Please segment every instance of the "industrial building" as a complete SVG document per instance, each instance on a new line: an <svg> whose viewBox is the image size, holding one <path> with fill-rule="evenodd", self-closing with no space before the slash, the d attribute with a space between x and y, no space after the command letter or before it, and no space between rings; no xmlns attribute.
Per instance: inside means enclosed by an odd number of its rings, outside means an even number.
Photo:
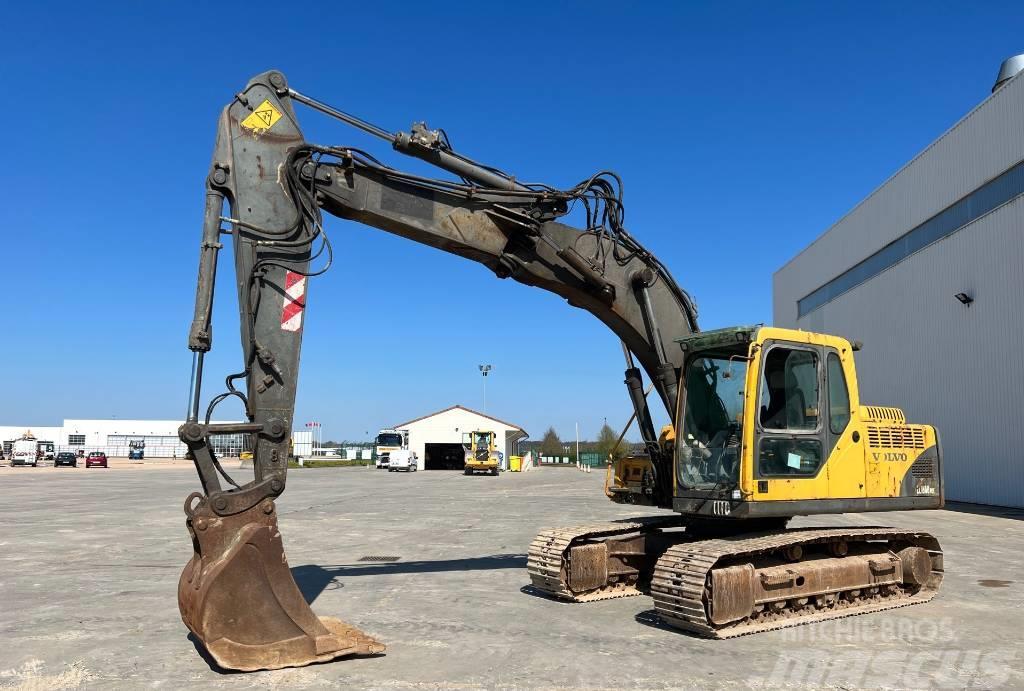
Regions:
<svg viewBox="0 0 1024 691"><path fill-rule="evenodd" d="M67 419L60 426L18 425L0 425L0 436L5 452L9 452L13 442L28 433L41 442L53 442L55 451L102 451L112 457L128 457L129 442L145 442L145 459L184 458L188 448L177 437L182 420ZM462 469L464 461L463 435L474 430L495 432L497 450L503 455L503 467L507 468L507 456L517 454L519 442L529 435L520 427L456 404L449 408L405 422L394 428L408 433L409 448L417 453L420 469ZM244 449L245 435L215 435L211 440L215 452L220 456L236 456ZM312 456L315 444L311 430L303 429L292 432L294 454L298 456ZM343 451L344 456L369 460L370 450L353 448Z"/></svg>
<svg viewBox="0 0 1024 691"><path fill-rule="evenodd" d="M773 312L776 325L837 334L864 343L857 360L862 402L903 407L909 421L932 423L940 430L947 499L994 505L1024 507L1024 426L1018 422L1024 361L1016 351L1024 334L1024 78L1024 56L1006 61L991 94L776 273L773 280Z"/></svg>
<svg viewBox="0 0 1024 691"><path fill-rule="evenodd" d="M454 406L395 425L393 429L408 433L408 448L417 454L420 470L462 470L464 466L464 435L474 431L490 431L495 433L497 450L501 455L504 470L508 467L508 456L518 454L518 443L529 436L521 427L459 405Z"/></svg>
<svg viewBox="0 0 1024 691"><path fill-rule="evenodd" d="M0 425L0 439L6 452L12 442L28 432L38 440L53 442L57 451L102 451L111 457L128 456L129 441L141 441L145 443L145 457L150 458L184 458L187 449L177 436L181 420L72 419L65 419L62 426ZM223 456L237 455L242 449L243 435L216 435L212 440L215 452Z"/></svg>

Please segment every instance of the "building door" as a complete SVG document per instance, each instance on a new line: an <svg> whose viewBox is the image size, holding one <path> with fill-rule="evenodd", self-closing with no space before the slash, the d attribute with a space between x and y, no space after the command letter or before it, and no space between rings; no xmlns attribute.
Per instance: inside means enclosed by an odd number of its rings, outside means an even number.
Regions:
<svg viewBox="0 0 1024 691"><path fill-rule="evenodd" d="M426 443L424 449L424 470L465 470L465 449L460 443Z"/></svg>

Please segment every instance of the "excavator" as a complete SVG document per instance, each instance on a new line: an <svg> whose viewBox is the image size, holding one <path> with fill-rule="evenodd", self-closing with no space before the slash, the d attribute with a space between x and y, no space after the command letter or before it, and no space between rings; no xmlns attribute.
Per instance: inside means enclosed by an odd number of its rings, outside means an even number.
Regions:
<svg viewBox="0 0 1024 691"><path fill-rule="evenodd" d="M293 89L280 71L268 71L251 79L221 112L208 176L194 316L187 340L193 359L187 419L179 430L198 471L201 489L185 499L186 525L195 551L179 578L178 601L183 621L220 667L237 670L273 669L385 652L384 644L342 620L314 615L290 573L277 521L277 499L284 493L309 280L328 269L334 253L322 213L363 224L481 263L499 277L547 290L597 317L622 341L626 384L645 452L619 460L609 470L605 493L615 502L663 512L624 521L545 530L530 544L527 569L534 591L573 603L649 593L664 624L699 636L722 638L925 602L935 596L944 572L939 541L927 533L888 527L787 528L792 516L941 508L943 501L941 444L935 427L908 423L900 409L861 404L853 355L859 346L840 337L758 325L701 332L694 301L668 269L625 228L622 181L603 170L566 189L524 180L456 152L444 130L414 124L409 132L393 133ZM226 237L232 241L243 363L201 411L204 355L212 348L211 316L218 261ZM304 139L295 113L299 105L349 124L449 174L439 177L403 172L355 146L313 144ZM252 479L239 483L226 472L209 441L216 434L247 434L254 455ZM215 407L231 397L245 407L245 423L210 423ZM672 423L656 433L647 398L660 401Z"/></svg>

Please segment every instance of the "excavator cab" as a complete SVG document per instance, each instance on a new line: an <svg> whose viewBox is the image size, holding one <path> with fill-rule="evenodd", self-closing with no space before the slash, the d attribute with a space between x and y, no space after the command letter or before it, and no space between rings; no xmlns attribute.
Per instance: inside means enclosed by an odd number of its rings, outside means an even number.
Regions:
<svg viewBox="0 0 1024 691"><path fill-rule="evenodd" d="M852 344L840 337L772 327L744 327L704 332L679 341L686 355L682 380L685 384L678 405L673 508L680 513L740 519L787 518L795 515L859 511L940 508L943 504L940 449L936 429L928 425L908 425L901 410L860 405Z"/></svg>
<svg viewBox="0 0 1024 691"><path fill-rule="evenodd" d="M675 425L659 437L660 453L674 457L672 508L680 514L728 519L787 519L795 515L860 511L940 508L944 504L938 432L931 425L910 425L900 409L860 405L853 345L841 337L756 325L703 332L678 341L685 355ZM653 504L655 466L647 456L624 458L609 468L606 494L620 503Z"/></svg>

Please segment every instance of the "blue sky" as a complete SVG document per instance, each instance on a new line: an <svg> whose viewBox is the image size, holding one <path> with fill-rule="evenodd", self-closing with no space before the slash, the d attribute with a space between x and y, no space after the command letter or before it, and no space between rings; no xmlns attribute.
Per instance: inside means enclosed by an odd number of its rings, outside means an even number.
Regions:
<svg viewBox="0 0 1024 691"><path fill-rule="evenodd" d="M218 112L251 75L273 67L285 72L294 87L396 132L419 119L448 130L457 150L525 177L567 187L603 167L618 171L625 180L627 225L698 299L703 328L771 320L771 273L987 95L1001 59L1023 51L1021 3L610 3L287 3L250 1L238 3L108 3L19 3L7 6L0 34L0 64L4 65L4 141L0 168L4 335L0 340L0 424L47 425L66 417L177 418L184 416L191 358L185 344L192 306L206 171ZM378 428L456 403L482 406L480 362L495 365L488 383L488 413L521 424L537 439L549 424L569 438L577 421L584 437L593 437L604 418L617 427L628 415L618 340L595 319L549 294L495 278L482 267L368 228L333 220L336 267L311 285L296 420L322 420L325 438L362 438ZM224 263L215 315L215 342L207 371L208 395L240 361L230 264ZM311 142L364 146L390 162L413 167L375 140L303 108L298 116ZM493 317L493 334L479 340L461 332L459 321L484 311ZM241 413L225 405L223 418Z"/></svg>

